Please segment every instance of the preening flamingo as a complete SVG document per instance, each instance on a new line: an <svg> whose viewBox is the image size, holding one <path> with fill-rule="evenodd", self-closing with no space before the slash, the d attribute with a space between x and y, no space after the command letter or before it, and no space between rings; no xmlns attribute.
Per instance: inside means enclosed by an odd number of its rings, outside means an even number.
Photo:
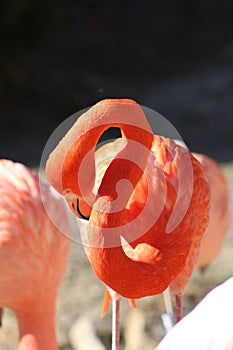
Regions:
<svg viewBox="0 0 233 350"><path fill-rule="evenodd" d="M208 226L202 240L198 259L197 263L197 267L201 269L205 269L208 265L219 253L222 247L224 240L229 224L230 211L229 210L229 198L227 181L225 177L222 169L220 165L215 161L207 156L202 154L192 153L199 161L203 166L207 176L208 181L210 188L210 208L209 221Z"/></svg>
<svg viewBox="0 0 233 350"><path fill-rule="evenodd" d="M233 350L233 324L232 320L233 304L233 277L232 277L226 281L226 282L215 288L187 315L177 324L173 328L165 337L156 348L156 350L187 350Z"/></svg>
<svg viewBox="0 0 233 350"><path fill-rule="evenodd" d="M59 285L65 270L69 248L69 240L58 229L48 216L42 202L41 196L44 202L56 216L59 223L59 229L69 235L69 221L61 198L54 194L49 186L45 184L40 185L38 176L22 164L2 159L0 163L0 306L9 308L13 310L18 320L20 337L19 344L19 350L58 350L55 336L54 321L55 301Z"/></svg>
<svg viewBox="0 0 233 350"><path fill-rule="evenodd" d="M135 299L163 292L183 269L184 272L179 281L179 287L183 288L193 269L193 258L198 250L203 233L207 227L209 207L209 191L202 166L186 149L163 137L154 135L140 106L132 100L110 100L100 101L80 117L50 155L46 165L46 176L51 185L60 193L65 196L70 206L77 216L81 215L89 218L88 225L88 247L91 264L98 278L114 291L127 298ZM112 158L97 169L95 162L95 147L101 134L110 127L117 127L121 129L122 137L109 146L114 154ZM99 180L99 186L95 187Z"/></svg>

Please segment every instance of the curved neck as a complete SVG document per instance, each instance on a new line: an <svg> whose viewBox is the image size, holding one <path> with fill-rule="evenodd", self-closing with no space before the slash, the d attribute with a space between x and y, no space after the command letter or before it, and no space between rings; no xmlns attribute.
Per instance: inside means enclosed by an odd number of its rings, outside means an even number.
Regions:
<svg viewBox="0 0 233 350"><path fill-rule="evenodd" d="M15 312L19 323L19 337L21 341L25 336L30 334L35 340L38 345L39 350L58 350L58 346L56 340L55 330L54 323L54 309L55 311L54 305L47 306L40 305L40 301L38 299L38 305L33 306L29 309Z"/></svg>
<svg viewBox="0 0 233 350"><path fill-rule="evenodd" d="M70 190L79 197L83 198L88 197L93 189L95 178L95 148L98 141L103 132L112 126L121 128L122 138L127 140L126 144L117 156L125 156L125 159L131 159L135 153L135 144L141 145L137 151L137 160L142 159L142 169L145 165L153 142L153 134L141 107L134 102L129 100L123 101L106 100L94 106L81 116L64 138L59 146L54 152L59 153L61 147L66 148L66 153L63 148L64 157L59 170L62 174L62 183L63 191ZM130 139L133 143L133 145L129 143ZM136 170L134 176L136 178L137 172ZM48 161L48 170L50 163ZM130 170L130 166L128 166L128 171Z"/></svg>

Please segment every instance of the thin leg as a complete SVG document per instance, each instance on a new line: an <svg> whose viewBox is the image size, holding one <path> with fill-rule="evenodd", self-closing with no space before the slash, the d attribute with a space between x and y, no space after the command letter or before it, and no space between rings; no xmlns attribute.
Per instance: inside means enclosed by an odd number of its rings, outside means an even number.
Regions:
<svg viewBox="0 0 233 350"><path fill-rule="evenodd" d="M4 309L0 308L0 328L2 326L2 322L3 310Z"/></svg>
<svg viewBox="0 0 233 350"><path fill-rule="evenodd" d="M167 288L163 293L163 295L165 306L166 313L172 317L173 317L174 312L173 309L172 303L171 296L169 288Z"/></svg>
<svg viewBox="0 0 233 350"><path fill-rule="evenodd" d="M181 320L183 315L182 304L182 297L178 295L175 295L176 312L176 323L180 321Z"/></svg>
<svg viewBox="0 0 233 350"><path fill-rule="evenodd" d="M166 312L161 315L162 320L166 333L168 333L171 329L173 327L174 313L171 297L171 294L169 288L167 288L163 293L163 295L165 307Z"/></svg>
<svg viewBox="0 0 233 350"><path fill-rule="evenodd" d="M112 300L112 350L119 350L120 346L120 299L118 295L115 295L113 299Z"/></svg>

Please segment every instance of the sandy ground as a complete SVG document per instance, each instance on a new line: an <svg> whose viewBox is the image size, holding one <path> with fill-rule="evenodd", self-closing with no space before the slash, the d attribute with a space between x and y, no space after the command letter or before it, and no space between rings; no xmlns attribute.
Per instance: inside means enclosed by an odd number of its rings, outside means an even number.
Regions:
<svg viewBox="0 0 233 350"><path fill-rule="evenodd" d="M56 327L58 343L61 350L81 350L75 344L74 338L79 336L80 329L84 329L82 333L83 342L82 349L90 350L89 345L85 344L85 334L89 338L88 330L102 342L95 346L93 345L92 349L110 349L111 335L111 313L110 309L104 318L100 318L101 309L104 292L104 286L95 276L80 244L72 242L67 269L61 285L57 301L56 318ZM164 303L161 295L145 298L138 300L138 308L135 310L130 307L126 299L122 299L121 308L122 349L127 350L136 350L141 349L148 350L152 350L164 334L164 330L160 316L164 309ZM204 274L195 270L186 288L184 299L184 313L186 313L215 286L233 275L233 221L231 218L231 222L223 248L220 255L213 261ZM0 331L0 349L9 350L17 349L17 341L18 337L17 326L13 313L9 310L5 310L3 318L3 325ZM229 188L231 195L231 207L233 200L233 162L223 165L226 176L229 182ZM92 325L92 329L88 326Z"/></svg>

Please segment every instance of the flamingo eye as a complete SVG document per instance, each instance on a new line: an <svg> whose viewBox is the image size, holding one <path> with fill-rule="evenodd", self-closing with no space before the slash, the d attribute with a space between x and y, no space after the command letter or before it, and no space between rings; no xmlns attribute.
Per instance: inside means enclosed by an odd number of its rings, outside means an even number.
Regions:
<svg viewBox="0 0 233 350"><path fill-rule="evenodd" d="M79 200L77 197L77 201L76 210L77 212L80 217L81 218L85 220L89 220L89 216L86 216L83 214L82 213L80 210L79 205Z"/></svg>

